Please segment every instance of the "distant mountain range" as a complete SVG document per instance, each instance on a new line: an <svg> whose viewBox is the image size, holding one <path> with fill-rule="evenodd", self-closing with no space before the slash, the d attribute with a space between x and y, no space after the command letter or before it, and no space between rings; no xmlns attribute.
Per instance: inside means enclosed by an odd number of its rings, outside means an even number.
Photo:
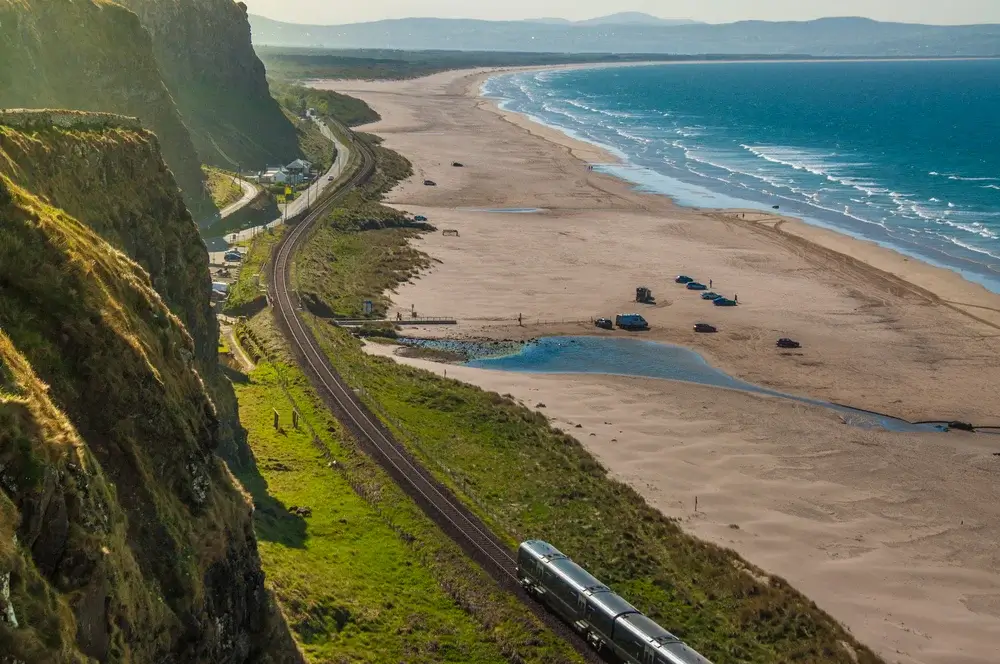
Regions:
<svg viewBox="0 0 1000 664"><path fill-rule="evenodd" d="M688 19L666 19L639 12L621 12L612 15L577 21L560 18L548 18L528 19L524 22L555 25L574 26L623 25L670 26L699 24L699 22Z"/></svg>
<svg viewBox="0 0 1000 664"><path fill-rule="evenodd" d="M582 53L711 54L733 54L843 56L971 56L1000 55L1000 25L940 26L880 22L862 18L829 18L803 22L746 21L727 24L708 24L660 19L644 14L626 13L576 23L552 19L521 21L488 21L461 19L412 18L329 26L284 23L251 14L254 44L261 45L306 47L435 50Z"/></svg>

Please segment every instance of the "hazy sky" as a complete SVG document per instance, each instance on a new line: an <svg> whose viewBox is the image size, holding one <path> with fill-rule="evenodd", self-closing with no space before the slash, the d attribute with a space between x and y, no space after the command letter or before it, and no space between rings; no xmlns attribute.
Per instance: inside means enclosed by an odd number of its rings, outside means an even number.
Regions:
<svg viewBox="0 0 1000 664"><path fill-rule="evenodd" d="M471 0L365 0L361 2L338 0L244 0L252 12L290 22L332 24L418 16L495 19L518 19L532 17L588 18L620 11L641 11L666 18L691 18L711 22L727 22L746 19L779 20L802 20L827 16L865 16L881 20L946 24L981 23L1000 23L1000 0L617 0L504 0L500 2L486 2Z"/></svg>

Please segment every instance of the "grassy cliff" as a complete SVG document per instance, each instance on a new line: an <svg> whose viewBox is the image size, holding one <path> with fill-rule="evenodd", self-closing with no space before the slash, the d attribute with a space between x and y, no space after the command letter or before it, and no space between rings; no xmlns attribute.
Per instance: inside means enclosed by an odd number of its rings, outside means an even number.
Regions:
<svg viewBox="0 0 1000 664"><path fill-rule="evenodd" d="M164 158L172 170L192 212L199 221L209 221L215 209L205 188L205 181L194 146L160 74L150 38L134 14L107 0L0 0L0 108L70 108L93 111L108 111L137 117L160 138Z"/></svg>
<svg viewBox="0 0 1000 664"><path fill-rule="evenodd" d="M197 322L208 297L199 288L201 269L183 236L194 229L149 132L77 115L58 114L0 127L0 591L0 651L18 661L90 661L265 662L298 661L298 656L265 591L248 500L215 452L220 443L219 417L199 370L198 356L205 352L184 326L185 316ZM73 155L88 162L103 180L105 204L95 210L74 165L49 166ZM146 261L161 269L149 271L126 254L132 228L145 230ZM148 201L126 188L128 179L146 180ZM40 127L43 120L60 125Z"/></svg>
<svg viewBox="0 0 1000 664"><path fill-rule="evenodd" d="M270 94L263 65L252 48L249 22L244 5L229 0L117 0L138 15L143 26L149 31L159 68L192 136L198 153L206 163L228 169L258 167L271 163L286 163L299 155L295 132Z"/></svg>
<svg viewBox="0 0 1000 664"><path fill-rule="evenodd" d="M201 375L208 384L220 412L223 448L219 451L232 463L241 464L249 461L239 438L234 396L228 382L222 378L217 361L218 324L209 306L211 283L205 246L160 156L158 141L140 128L120 127L94 127L91 116L64 114L33 114L17 115L0 113L0 149L6 157L0 161L0 173L80 220L116 248L135 259L150 276L153 286L193 337L195 357ZM60 127L54 124L53 117L62 118Z"/></svg>

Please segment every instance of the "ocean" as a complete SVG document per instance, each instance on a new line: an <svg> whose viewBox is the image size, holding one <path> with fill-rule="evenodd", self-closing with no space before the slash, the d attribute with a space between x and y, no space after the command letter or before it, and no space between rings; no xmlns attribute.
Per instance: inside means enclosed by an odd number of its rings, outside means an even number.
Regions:
<svg viewBox="0 0 1000 664"><path fill-rule="evenodd" d="M739 207L769 210L778 204L782 213L887 246L935 265L950 268L996 292L1000 292L1000 60L976 61L683 64L523 72L494 76L483 85L483 95L501 100L502 106L614 152L624 163L594 167L627 179L643 189L669 195L681 205L697 207Z"/></svg>

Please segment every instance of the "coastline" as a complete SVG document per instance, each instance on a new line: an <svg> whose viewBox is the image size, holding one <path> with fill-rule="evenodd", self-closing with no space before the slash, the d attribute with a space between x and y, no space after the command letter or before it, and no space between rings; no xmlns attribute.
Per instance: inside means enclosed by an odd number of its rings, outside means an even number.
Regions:
<svg viewBox="0 0 1000 664"><path fill-rule="evenodd" d="M393 293L395 309L458 318L458 328L408 330L408 334L522 339L551 334L595 334L589 318L643 306L631 302L636 284L651 284L660 304L641 309L654 328L646 337L690 347L730 374L758 385L910 419L995 419L997 407L988 396L1000 382L1000 299L949 270L922 264L890 250L789 218L734 219L736 211L681 208L664 195L637 192L631 183L585 166L614 156L478 98L477 80L497 73L496 69L446 73L403 82L330 82L331 89L366 99L384 120L366 128L413 162L415 175L390 193L389 204L428 217L437 228L459 230L459 237L427 234L413 244L435 260L435 266ZM1000 642L1000 508L995 501L995 440L964 434L898 434L845 428L835 416L814 408L738 393L653 380L590 375L546 376L447 366L447 376L520 399L575 435L611 472L698 537L733 548L752 562L787 579L889 660L910 664L987 664L996 660L992 643ZM711 277L727 292L739 292L741 307L724 313L708 308L671 283L678 272ZM804 342L799 354L775 354L774 339L788 335ZM721 323L719 335L692 335L691 323L704 319ZM444 365L396 356L395 360L441 373ZM474 210L537 207L537 214L503 214Z"/></svg>
<svg viewBox="0 0 1000 664"><path fill-rule="evenodd" d="M897 248L804 218L782 214L776 214L749 207L708 208L680 204L670 193L658 193L679 208L716 215L723 215L738 223L740 215L752 215L751 224L764 226L772 232L784 233L855 260L923 290L960 311L992 325L1000 325L1000 294L975 281L969 280L957 269L932 263L923 258L906 253ZM546 71L564 69L586 69L622 66L649 66L679 64L693 64L702 65L776 62L767 60L738 61L645 62L618 64L514 68L479 72L470 77L467 95L481 100L481 107L496 113L508 122L553 143L567 148L573 156L591 165L620 165L626 162L623 156L598 143L572 135L567 131L548 124L525 113L503 109L501 100L484 96L483 88L489 79L518 71ZM844 60L792 60L786 62L872 62L876 60L860 58ZM970 294L987 300L982 303L965 302ZM608 173L633 187L639 186L622 176ZM956 59L934 59L948 62ZM906 63L917 60L901 59Z"/></svg>

